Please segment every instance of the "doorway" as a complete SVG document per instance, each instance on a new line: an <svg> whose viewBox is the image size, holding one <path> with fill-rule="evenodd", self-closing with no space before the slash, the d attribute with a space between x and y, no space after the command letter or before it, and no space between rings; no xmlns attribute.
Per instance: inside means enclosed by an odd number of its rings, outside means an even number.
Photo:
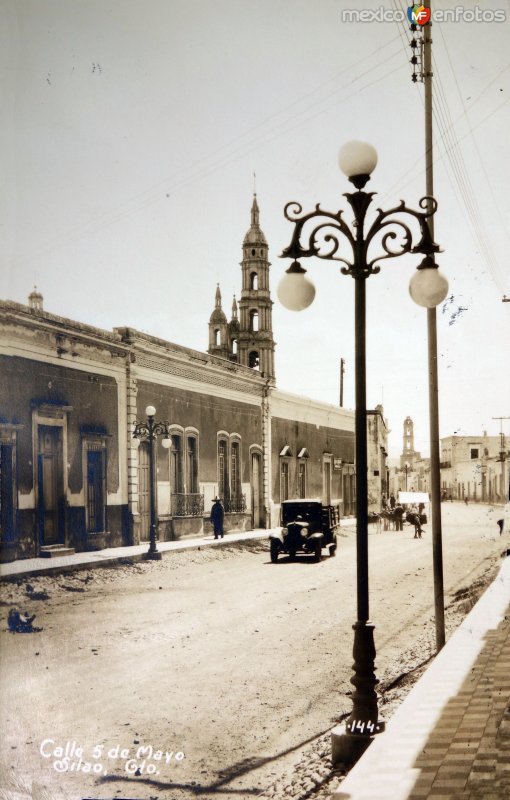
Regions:
<svg viewBox="0 0 510 800"><path fill-rule="evenodd" d="M261 457L260 453L252 453L251 471L252 481L251 487L252 501L252 512L253 528L261 528L264 524L264 517L262 505L263 499L262 480Z"/></svg>
<svg viewBox="0 0 510 800"><path fill-rule="evenodd" d="M139 505L140 527L140 541L149 541L150 523L150 482L149 459L149 444L145 441L140 444L138 451L139 462L138 469Z"/></svg>
<svg viewBox="0 0 510 800"><path fill-rule="evenodd" d="M41 545L63 544L65 540L65 514L63 470L63 443L62 428L58 426L39 425L38 430L38 520L39 538Z"/></svg>

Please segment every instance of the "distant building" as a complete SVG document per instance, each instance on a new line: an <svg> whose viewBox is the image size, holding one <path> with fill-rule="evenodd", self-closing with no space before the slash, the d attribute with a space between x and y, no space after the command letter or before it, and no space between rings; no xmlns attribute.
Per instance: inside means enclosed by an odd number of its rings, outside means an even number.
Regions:
<svg viewBox="0 0 510 800"><path fill-rule="evenodd" d="M485 431L482 436L452 436L441 439L441 487L443 496L454 499L468 499L481 502L504 502L509 500L508 469L507 465L509 455L504 436L488 436Z"/></svg>
<svg viewBox="0 0 510 800"><path fill-rule="evenodd" d="M367 410L368 469L368 485L369 513L381 511L382 495L389 496L389 473L387 461L388 456L387 449L387 440L388 430L387 423L383 415L383 409L382 405L377 405L375 410Z"/></svg>

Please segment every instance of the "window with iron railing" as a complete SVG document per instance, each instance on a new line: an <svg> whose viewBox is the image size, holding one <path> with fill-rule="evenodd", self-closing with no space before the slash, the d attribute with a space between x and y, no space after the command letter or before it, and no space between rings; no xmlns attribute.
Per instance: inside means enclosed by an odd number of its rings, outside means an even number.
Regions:
<svg viewBox="0 0 510 800"><path fill-rule="evenodd" d="M226 498L222 498L223 507L226 513L242 513L246 511L246 496L242 494L235 497Z"/></svg>
<svg viewBox="0 0 510 800"><path fill-rule="evenodd" d="M178 494L172 494L171 501L171 512L173 517L191 517L202 516L204 512L204 494L192 493L187 494L182 493Z"/></svg>

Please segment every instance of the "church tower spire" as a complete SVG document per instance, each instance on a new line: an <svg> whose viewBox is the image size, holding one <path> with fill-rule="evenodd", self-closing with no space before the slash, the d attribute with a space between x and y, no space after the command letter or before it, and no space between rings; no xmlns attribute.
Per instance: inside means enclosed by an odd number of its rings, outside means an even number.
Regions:
<svg viewBox="0 0 510 800"><path fill-rule="evenodd" d="M209 323L209 344L208 353L212 355L216 355L228 358L229 354L229 350L227 332L228 325L226 316L222 309L220 285L217 285L215 296L215 307L211 315Z"/></svg>
<svg viewBox="0 0 510 800"><path fill-rule="evenodd" d="M272 328L272 302L269 289L269 274L268 245L264 234L260 227L258 206L256 193L254 193L251 210L251 225L243 240L242 287L239 309L238 359L240 363L258 370L266 377L275 380L274 360L275 345Z"/></svg>

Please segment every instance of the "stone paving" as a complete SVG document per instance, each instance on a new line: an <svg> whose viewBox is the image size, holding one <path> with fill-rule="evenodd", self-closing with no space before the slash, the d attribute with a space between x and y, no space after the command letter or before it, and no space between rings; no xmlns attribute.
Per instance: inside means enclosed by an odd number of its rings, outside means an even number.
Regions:
<svg viewBox="0 0 510 800"><path fill-rule="evenodd" d="M510 557L506 557L497 577L406 698L388 723L386 732L375 738L369 748L333 794L331 800L449 800L510 800Z"/></svg>

